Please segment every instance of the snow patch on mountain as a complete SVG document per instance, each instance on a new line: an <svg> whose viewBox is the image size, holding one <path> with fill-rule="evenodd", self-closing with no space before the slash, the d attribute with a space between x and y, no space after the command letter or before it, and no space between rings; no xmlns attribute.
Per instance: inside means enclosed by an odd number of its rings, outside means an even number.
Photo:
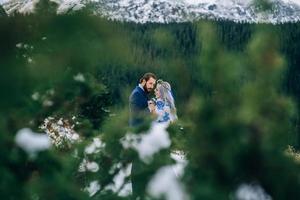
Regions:
<svg viewBox="0 0 300 200"><path fill-rule="evenodd" d="M289 22L296 22L300 21L300 0L270 0L273 4L272 8L267 11L261 12L251 0L49 0L58 4L57 14L79 10L85 7L91 10L94 14L102 16L112 20L125 21L140 23L146 23L150 22L155 23L166 23L195 21L201 19L224 20L229 20L237 22L260 23L273 23L273 24ZM0 0L0 3L9 15L15 12L26 13L34 12L34 7L39 0Z"/></svg>

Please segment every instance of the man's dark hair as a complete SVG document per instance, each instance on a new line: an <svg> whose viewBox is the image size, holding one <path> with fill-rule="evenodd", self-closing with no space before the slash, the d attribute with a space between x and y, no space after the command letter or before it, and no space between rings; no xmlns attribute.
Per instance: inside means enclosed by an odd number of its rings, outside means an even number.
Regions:
<svg viewBox="0 0 300 200"><path fill-rule="evenodd" d="M157 78L155 74L150 72L146 73L145 73L140 80L140 82L141 84L144 79L146 82L151 78L154 78L156 81Z"/></svg>

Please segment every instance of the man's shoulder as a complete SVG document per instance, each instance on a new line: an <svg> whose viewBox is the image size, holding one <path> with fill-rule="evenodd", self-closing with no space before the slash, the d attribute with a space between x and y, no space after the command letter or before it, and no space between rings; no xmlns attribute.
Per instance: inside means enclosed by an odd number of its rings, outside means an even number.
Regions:
<svg viewBox="0 0 300 200"><path fill-rule="evenodd" d="M142 99L147 99L147 98L144 93L144 92L141 88L137 86L132 92L129 98L130 98L131 101L135 101L138 100L138 101Z"/></svg>
<svg viewBox="0 0 300 200"><path fill-rule="evenodd" d="M141 88L137 86L133 91L132 90L131 96L137 95L141 95L143 92Z"/></svg>

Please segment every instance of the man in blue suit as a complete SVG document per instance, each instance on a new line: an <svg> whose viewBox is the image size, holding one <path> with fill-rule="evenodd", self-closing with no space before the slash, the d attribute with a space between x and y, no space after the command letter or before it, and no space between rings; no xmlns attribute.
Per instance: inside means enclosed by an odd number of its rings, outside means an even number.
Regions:
<svg viewBox="0 0 300 200"><path fill-rule="evenodd" d="M132 92L129 98L130 114L130 124L133 128L143 123L144 118L150 115L150 109L151 105L148 105L149 99L148 94L154 89L156 81L156 75L152 73L145 73L140 80L138 85ZM131 176L133 196L133 199L144 199L145 192L147 184L150 178L145 176L152 173L148 173L149 169L143 162L138 159L134 159L132 162Z"/></svg>
<svg viewBox="0 0 300 200"><path fill-rule="evenodd" d="M148 107L148 103L149 99L148 94L153 90L155 86L156 80L157 79L155 74L149 72L145 74L144 74L142 78L140 80L138 85L132 92L129 98L130 116L130 125L132 126L136 126L142 123L144 118L151 113Z"/></svg>

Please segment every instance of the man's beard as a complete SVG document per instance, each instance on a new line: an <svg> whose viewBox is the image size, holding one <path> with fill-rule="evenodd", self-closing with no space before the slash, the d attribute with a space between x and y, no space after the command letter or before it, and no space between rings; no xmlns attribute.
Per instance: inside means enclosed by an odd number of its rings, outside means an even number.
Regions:
<svg viewBox="0 0 300 200"><path fill-rule="evenodd" d="M150 93L151 91L150 89L150 92L146 86L146 83L143 87L143 88L146 93Z"/></svg>

